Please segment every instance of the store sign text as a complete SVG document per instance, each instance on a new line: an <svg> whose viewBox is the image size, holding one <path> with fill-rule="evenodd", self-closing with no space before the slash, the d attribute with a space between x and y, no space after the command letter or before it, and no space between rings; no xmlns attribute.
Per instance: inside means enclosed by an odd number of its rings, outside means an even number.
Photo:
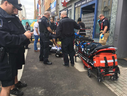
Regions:
<svg viewBox="0 0 127 96"><path fill-rule="evenodd" d="M92 0L85 0L81 2L80 2L75 5L75 7L78 7L89 2L94 1Z"/></svg>

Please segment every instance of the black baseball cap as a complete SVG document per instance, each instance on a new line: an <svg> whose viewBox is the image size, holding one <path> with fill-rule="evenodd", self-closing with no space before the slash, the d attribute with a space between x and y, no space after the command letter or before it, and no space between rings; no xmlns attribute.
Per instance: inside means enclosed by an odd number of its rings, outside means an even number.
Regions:
<svg viewBox="0 0 127 96"><path fill-rule="evenodd" d="M13 5L13 6L19 10L22 10L21 6L18 4L18 0L6 0Z"/></svg>
<svg viewBox="0 0 127 96"><path fill-rule="evenodd" d="M80 19L79 17L77 21L81 21L81 17Z"/></svg>

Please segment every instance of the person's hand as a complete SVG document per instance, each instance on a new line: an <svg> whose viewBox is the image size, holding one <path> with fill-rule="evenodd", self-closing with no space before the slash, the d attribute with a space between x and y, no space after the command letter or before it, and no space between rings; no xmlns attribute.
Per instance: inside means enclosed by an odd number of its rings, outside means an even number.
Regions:
<svg viewBox="0 0 127 96"><path fill-rule="evenodd" d="M79 34L79 32L76 33Z"/></svg>
<svg viewBox="0 0 127 96"><path fill-rule="evenodd" d="M38 37L40 35L38 32Z"/></svg>
<svg viewBox="0 0 127 96"><path fill-rule="evenodd" d="M56 32L52 32L52 34L56 34Z"/></svg>
<svg viewBox="0 0 127 96"><path fill-rule="evenodd" d="M59 47L59 44L56 44L57 47Z"/></svg>
<svg viewBox="0 0 127 96"><path fill-rule="evenodd" d="M101 40L104 36L104 35L103 33L101 36Z"/></svg>
<svg viewBox="0 0 127 96"><path fill-rule="evenodd" d="M30 39L33 33L34 32L27 31L23 34L29 39Z"/></svg>

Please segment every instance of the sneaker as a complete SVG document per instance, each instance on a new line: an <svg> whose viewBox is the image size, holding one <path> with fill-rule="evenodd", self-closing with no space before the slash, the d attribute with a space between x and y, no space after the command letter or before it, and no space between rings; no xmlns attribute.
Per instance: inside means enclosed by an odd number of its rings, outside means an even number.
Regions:
<svg viewBox="0 0 127 96"><path fill-rule="evenodd" d="M15 86L20 89L21 88L26 87L28 85L25 83L20 82L22 81L18 81L17 85L16 83Z"/></svg>
<svg viewBox="0 0 127 96"><path fill-rule="evenodd" d="M34 52L39 52L39 50L34 50Z"/></svg>
<svg viewBox="0 0 127 96"><path fill-rule="evenodd" d="M18 88L14 88L13 90L10 90L10 94L18 96L23 96L24 93L19 90Z"/></svg>

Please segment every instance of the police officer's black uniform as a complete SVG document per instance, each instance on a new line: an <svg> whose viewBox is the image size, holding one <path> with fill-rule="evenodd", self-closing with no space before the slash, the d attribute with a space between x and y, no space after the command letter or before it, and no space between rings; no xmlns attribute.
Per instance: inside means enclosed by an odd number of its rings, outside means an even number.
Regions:
<svg viewBox="0 0 127 96"><path fill-rule="evenodd" d="M44 61L44 64L50 64L48 60L49 54L49 33L50 33L47 29L48 26L49 28L49 23L47 18L44 16L39 20L40 37L40 46L41 44L40 53L40 57L39 55L40 61Z"/></svg>
<svg viewBox="0 0 127 96"><path fill-rule="evenodd" d="M103 18L101 21L101 22L99 22L99 25L100 25L100 37L101 37L101 35L104 35L104 39L101 39L101 38L99 39L99 43L101 43L102 45L106 45L106 42L107 42L109 36L109 22L107 18ZM104 33L104 29L106 25L108 27L105 33ZM104 33L104 34L103 33Z"/></svg>
<svg viewBox="0 0 127 96"><path fill-rule="evenodd" d="M16 47L18 50L16 54L17 54L16 59L17 65L17 69L22 69L22 65L25 64L25 59L24 55L25 51L24 45L26 45L26 42L23 42L25 43L21 45ZM20 34L24 34L26 32L21 22L17 16L14 17L16 18L12 20L15 24L17 26L16 31L17 29L16 33L12 33L15 34L19 35ZM26 40L29 41L29 39Z"/></svg>
<svg viewBox="0 0 127 96"><path fill-rule="evenodd" d="M13 21L15 18L15 16L8 15L1 7L0 9L0 23L1 21L0 30L0 48L2 48L5 50L0 50L1 51L0 54L2 53L5 55L0 55L2 59L0 61L0 79L2 82L2 86L5 87L10 86L14 84L14 80L16 75L16 63L15 56L17 56L16 53L17 53L19 49L17 47L21 46L27 39L25 35L23 34L17 35L13 33L15 33L19 32L20 28L20 26L17 26Z"/></svg>
<svg viewBox="0 0 127 96"><path fill-rule="evenodd" d="M59 37L61 39L62 43L62 50L64 57L64 65L66 66L70 65L69 64L68 54L69 54L72 66L73 64L74 66L74 57L73 57L75 54L73 45L74 37L74 29L80 29L80 27L74 20L70 19L67 17L63 18L63 19L59 21L59 24L56 30L56 34L58 38Z"/></svg>
<svg viewBox="0 0 127 96"><path fill-rule="evenodd" d="M102 19L104 20L100 20L102 21L98 23L100 23L100 32L102 30L103 31L105 26L108 26L107 32L108 30L109 32L109 22L107 18Z"/></svg>

